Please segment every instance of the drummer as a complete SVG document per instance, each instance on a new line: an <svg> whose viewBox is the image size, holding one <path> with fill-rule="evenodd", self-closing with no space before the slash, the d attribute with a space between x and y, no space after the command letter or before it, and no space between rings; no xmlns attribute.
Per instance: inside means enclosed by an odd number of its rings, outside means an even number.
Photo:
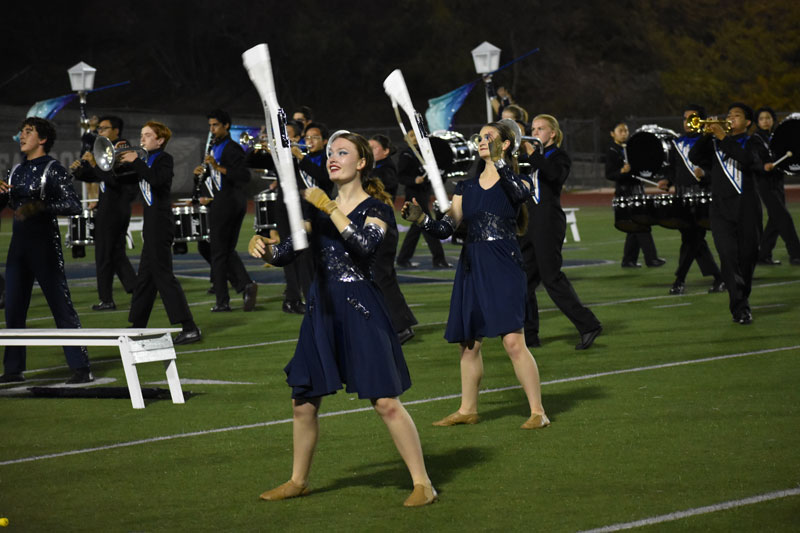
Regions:
<svg viewBox="0 0 800 533"><path fill-rule="evenodd" d="M670 150L670 160L665 172L665 178L659 181L659 187L666 191L674 184L676 194L682 197L707 191L707 186L699 180L705 175L705 170L689 161L688 155L691 148L700 137L701 133L695 133L688 125L686 121L693 114L698 114L702 120L706 118L706 112L703 106L696 104L688 104L683 114L684 134L673 141L675 150ZM668 294L676 295L685 294L685 278L692 264L695 260L703 276L713 276L714 280L708 292L712 293L723 292L725 287L720 270L705 239L706 229L699 224L696 218L692 216L692 225L687 228L679 228L681 243L675 281Z"/></svg>
<svg viewBox="0 0 800 533"><path fill-rule="evenodd" d="M629 133L628 125L623 121L616 121L610 129L610 135L613 141L606 156L605 173L607 179L615 182L615 197L622 197L645 194L643 184L632 175L625 148ZM640 248L644 255L647 267L659 267L667 262L658 256L650 228L646 227L644 231L626 234L621 265L624 268L639 268L638 259Z"/></svg>

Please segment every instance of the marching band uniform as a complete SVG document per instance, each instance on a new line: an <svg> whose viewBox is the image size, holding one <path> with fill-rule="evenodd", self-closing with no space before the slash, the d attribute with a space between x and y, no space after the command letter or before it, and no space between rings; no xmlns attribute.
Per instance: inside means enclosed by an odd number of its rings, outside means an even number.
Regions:
<svg viewBox="0 0 800 533"><path fill-rule="evenodd" d="M371 173L372 177L379 179L383 184L386 191L392 196L393 202L398 192L399 184L397 174L397 167L391 157L390 155L385 158L375 162L375 167Z"/></svg>
<svg viewBox="0 0 800 533"><path fill-rule="evenodd" d="M759 194L767 210L768 220L763 232L759 248L759 263L766 264L778 264L772 260L772 252L779 236L783 239L792 264L800 266L800 240L790 213L786 207L783 173L779 170L765 171L763 167L756 169L756 181ZM760 159L764 163L770 162L775 159L769 148L770 132L766 130L756 129L751 139Z"/></svg>
<svg viewBox="0 0 800 533"><path fill-rule="evenodd" d="M72 186L70 175L65 168L51 156L44 155L30 160L26 159L11 171L8 182L14 189L4 200L14 210L32 202L42 202L44 206L42 210L22 220L14 220L12 236L6 261L6 304L5 315L7 328L25 328L34 280L39 284L58 328L81 328L80 319L73 305L65 274L60 232L56 216L80 214L81 204ZM89 359L86 347L63 346L68 365L75 373L70 382L84 382L93 380L89 370ZM4 381L23 381L21 374L26 369L26 346L6 346L4 357Z"/></svg>
<svg viewBox="0 0 800 533"><path fill-rule="evenodd" d="M137 185L117 178L131 172L130 165L124 164L105 172L98 167L92 167L86 162L74 171L75 178L82 181L99 184L100 192L95 215L95 229L94 234L97 287L100 303L93 306L93 310L110 310L116 308L113 298L113 278L116 273L126 293L132 293L136 285L136 273L126 254L126 235L131 216L131 204L137 195L138 189ZM127 142L123 138L117 141Z"/></svg>
<svg viewBox="0 0 800 533"><path fill-rule="evenodd" d="M705 239L706 229L702 227L692 217L692 227L679 229L681 236L681 242L678 265L675 274L676 278L673 286L670 290L670 294L683 294L685 279L693 261L697 262L703 276L714 276L714 283L708 292L722 292L724 288L721 273ZM697 181L694 172L695 166L689 159L689 151L701 135L693 133L683 135L674 140L675 149L670 154L670 164L667 170L667 179L675 186L677 195L682 197L688 194L701 192L706 188Z"/></svg>
<svg viewBox="0 0 800 533"><path fill-rule="evenodd" d="M634 178L630 172L622 173L621 170L625 164L624 148L616 143L612 143L606 156L605 173L607 179L615 182L615 197L621 197L645 194L644 187L640 181ZM637 262L640 248L644 255L647 266L656 267L663 265L665 261L658 256L650 228L648 227L645 231L633 233L627 233L623 250L622 267L637 267L641 265Z"/></svg>
<svg viewBox="0 0 800 533"><path fill-rule="evenodd" d="M398 182L404 185L405 191L405 200L410 202L415 199L425 213L430 215L430 202L432 187L428 179L417 185L416 177L426 175L425 170L410 147L406 147L399 154L397 176ZM426 232L422 232L419 226L412 224L409 228L397 256L396 261L399 266L404 267L414 266L411 261L421 233L432 254L434 268L449 268L441 242L435 237Z"/></svg>
<svg viewBox="0 0 800 533"><path fill-rule="evenodd" d="M539 317L536 287L542 282L550 298L579 331L582 340L575 349L588 348L602 328L596 316L582 304L572 285L562 270L562 248L566 232L566 217L560 203L561 190L570 172L571 160L565 151L554 144L544 148L544 153L535 152L527 158L531 166L533 185L530 198L526 202L529 215L527 233L519 238L527 275L527 310L525 322L526 345L535 347L539 345Z"/></svg>
<svg viewBox="0 0 800 533"><path fill-rule="evenodd" d="M304 188L317 187L321 188L324 192L330 196L333 192L334 186L328 174L326 166L327 156L326 149L323 145L323 148L317 151L307 153L299 162L300 176L304 183Z"/></svg>
<svg viewBox="0 0 800 533"><path fill-rule="evenodd" d="M735 322L747 324L753 321L748 299L751 289L753 274L758 257L758 246L761 233L762 211L754 180L754 171L761 163L746 133L725 136L721 141L710 135L705 135L696 141L689 153L689 159L694 164L711 170L710 176L712 193L711 216L712 235L720 258L722 276L729 293L729 308Z"/></svg>
<svg viewBox="0 0 800 533"><path fill-rule="evenodd" d="M173 157L169 154L160 149L148 153L147 162L138 159L130 163L137 176L144 201L143 216L143 245L140 261L136 287L132 298L129 319L134 328L143 328L147 326L157 293L160 294L169 320L171 324L182 323L183 331L175 338L174 343L179 344L200 340L201 334L194 321L181 285L173 273L172 260L172 242L174 238L174 222L171 210L170 192L173 175Z"/></svg>
<svg viewBox="0 0 800 533"><path fill-rule="evenodd" d="M223 311L230 310L229 302L228 279L230 278L234 289L239 293L244 292L244 311L251 311L255 305L257 286L249 276L240 257L236 251L236 246L247 207L247 201L243 187L250 179L250 171L245 165L245 154L241 146L228 135L217 140L211 148L211 152L217 164L226 170L225 175L212 167L211 175L214 199L209 208L211 273L216 300L216 304L212 311Z"/></svg>

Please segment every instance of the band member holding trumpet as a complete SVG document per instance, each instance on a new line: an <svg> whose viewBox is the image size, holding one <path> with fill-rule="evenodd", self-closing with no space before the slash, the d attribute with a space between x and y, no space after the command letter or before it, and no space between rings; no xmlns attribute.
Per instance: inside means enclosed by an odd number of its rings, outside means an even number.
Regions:
<svg viewBox="0 0 800 533"><path fill-rule="evenodd" d="M790 213L786 207L783 172L775 170L772 161L784 154L772 154L769 146L770 138L775 126L776 120L775 112L769 107L761 107L756 112L757 127L752 137L754 145L763 164L763 168L757 170L756 179L759 194L767 211L768 219L759 245L759 264L770 265L781 264L772 258L772 252L779 236L783 239L792 265L800 265L800 240Z"/></svg>
<svg viewBox="0 0 800 533"><path fill-rule="evenodd" d="M126 235L131 216L131 204L139 191L136 184L125 180L125 175L129 178L133 172L130 165L116 165L106 172L98 167L92 151L86 151L80 159L75 161L70 167L76 179L91 183L98 183L100 192L95 215L95 230L94 235L97 284L99 303L92 305L94 311L115 310L116 306L113 297L113 278L116 273L126 293L131 294L136 287L136 273L126 254ZM100 117L97 129L98 135L107 138L116 147L127 145L128 141L122 138L124 122L120 117L111 115Z"/></svg>
<svg viewBox="0 0 800 533"><path fill-rule="evenodd" d="M326 171L326 161L327 157L326 148L329 133L328 129L324 124L317 122L311 122L306 127L304 134L305 146L308 151L303 151L300 146L296 144L291 147L292 153L298 163L299 171L304 184L304 188L319 187L329 195L333 194L333 185Z"/></svg>
<svg viewBox="0 0 800 533"><path fill-rule="evenodd" d="M207 114L209 128L214 140L213 144L203 163L195 168L194 174L199 177L205 173L208 165L214 191L214 200L210 205L209 216L210 234L211 272L216 303L211 312L231 312L228 279L232 280L235 284L233 288L239 293L243 293L244 311L248 312L254 310L258 287L248 274L236 250L236 246L247 206L247 200L244 189L245 184L250 180L250 172L245 163L245 154L239 142L232 142L229 131L231 124L230 114L217 108Z"/></svg>
<svg viewBox="0 0 800 533"><path fill-rule="evenodd" d="M310 213L310 242L317 269L294 356L285 369L292 392L294 448L292 475L289 481L260 495L263 500L280 500L306 495L311 464L319 433L319 412L323 396L333 394L346 385L347 391L369 400L386 425L399 452L411 475L414 489L403 505L410 507L422 506L435 502L438 496L427 474L417 429L411 417L397 397L412 385L401 347L395 335L380 292L370 280L370 265L389 225L395 223L389 196L378 181L366 177L373 164L373 156L369 144L362 136L341 130L332 137L327 162L330 179L338 186L338 195L333 201L319 187L304 190L305 200L315 207ZM296 253L290 237L281 242L256 235L250 242L249 251L253 256L278 265L291 261Z"/></svg>
<svg viewBox="0 0 800 533"><path fill-rule="evenodd" d="M440 221L433 221L416 201L404 203L402 216L438 239L450 237L463 218L468 224L467 237L456 270L445 337L446 341L460 345L461 401L457 411L434 423L435 427L477 423L479 387L483 374L481 347L485 337L500 337L528 400L531 416L522 424L521 429L536 429L548 426L550 422L544 411L538 367L525 342L526 276L517 237L518 232L525 232L524 205L531 192L531 183L517 174L518 168L513 153L515 138L511 128L500 121L481 127L478 148L477 176L457 182L450 210Z"/></svg>
<svg viewBox="0 0 800 533"><path fill-rule="evenodd" d="M729 307L734 322L744 325L750 324L753 320L749 303L753 274L758 257L758 247L761 233L762 213L754 177L756 171L763 166L746 132L753 121L753 110L748 106L737 101L729 106L726 120L700 120L704 134L689 151L689 159L694 164L712 170L703 179L710 179L713 198L710 211L712 233L720 260L722 276L729 294Z"/></svg>
<svg viewBox="0 0 800 533"><path fill-rule="evenodd" d="M629 132L627 124L622 121L617 121L609 132L613 142L607 153L605 167L605 177L615 183L615 197L622 197L645 194L643 183L636 179L631 172L631 167L628 161L626 148ZM638 258L640 249L643 253L647 267L659 267L667 262L658 256L656 246L653 239L651 230L648 226L646 231L627 233L624 245L621 266L625 268L636 268L641 267Z"/></svg>
<svg viewBox="0 0 800 533"><path fill-rule="evenodd" d="M25 328L34 281L39 284L58 328L81 328L81 323L73 305L65 273L60 231L56 217L60 215L74 215L80 212L81 206L67 170L56 160L48 155L56 139L56 132L52 123L42 118L28 117L20 126L20 147L24 160L12 169L6 182L0 181L0 210L7 205L14 211L13 231L6 260L6 280L7 284L5 316L7 328ZM86 347L64 346L66 360L73 374L66 383L85 383L93 381ZM22 346L5 346L4 373L0 378L0 383L19 382L26 381L22 373L26 367L26 348Z"/></svg>
<svg viewBox="0 0 800 533"><path fill-rule="evenodd" d="M160 293L170 324L181 324L182 330L172 342L177 345L201 341L201 332L195 323L183 290L173 271L172 243L174 236L174 223L171 209L170 192L173 175L173 157L164 150L171 137L171 130L161 122L149 121L141 128L140 146L148 153L146 161L141 160L134 151L124 152L120 157L121 162L132 164L144 202L143 217L143 245L137 278L137 284L132 297L129 320L134 328L146 328L156 297Z"/></svg>
<svg viewBox="0 0 800 533"><path fill-rule="evenodd" d="M525 322L525 338L527 346L540 346L538 306L535 287L542 283L551 299L576 328L581 336L575 350L588 349L602 331L601 323L591 311L583 305L569 280L562 270L562 248L566 232L566 216L560 204L560 194L571 168L571 161L567 153L560 148L563 138L558 121L552 115L540 114L532 120L532 136L540 140L541 151L527 143L528 158L532 171L532 185L530 197L527 201L529 216L527 233L519 239L527 274L527 295L528 311Z"/></svg>
<svg viewBox="0 0 800 533"><path fill-rule="evenodd" d="M701 135L693 130L686 120L695 113L702 118L707 117L704 107L697 104L689 104L683 114L684 134L673 141L675 149L670 152L670 163L665 172L665 179L659 181L659 187L666 191L674 184L677 195L682 196L698 193L705 190L709 184L700 182L705 173L702 168L693 164L689 159L689 152ZM713 276L714 281L708 291L710 293L724 292L725 287L719 268L705 238L706 229L693 220L691 227L679 229L681 236L678 265L675 274L675 280L668 294L676 295L685 294L685 280L692 263L696 261L703 276Z"/></svg>

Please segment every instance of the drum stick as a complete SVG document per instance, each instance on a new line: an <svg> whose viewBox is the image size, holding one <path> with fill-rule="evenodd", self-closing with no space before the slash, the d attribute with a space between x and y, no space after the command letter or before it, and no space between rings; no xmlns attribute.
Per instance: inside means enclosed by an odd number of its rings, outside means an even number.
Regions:
<svg viewBox="0 0 800 533"><path fill-rule="evenodd" d="M648 184L654 185L654 186L658 187L658 183L644 178L637 176L633 176L637 179Z"/></svg>
<svg viewBox="0 0 800 533"><path fill-rule="evenodd" d="M263 43L245 51L242 55L244 65L261 98L266 120L266 130L268 141L279 178L288 214L294 250L301 250L309 247L305 230L299 193L295 179L294 164L289 141L285 131L286 114L278 104L268 46Z"/></svg>
<svg viewBox="0 0 800 533"><path fill-rule="evenodd" d="M774 167L775 166L776 166L783 161L788 158L792 156L794 154L790 151L787 151L782 157L772 163Z"/></svg>

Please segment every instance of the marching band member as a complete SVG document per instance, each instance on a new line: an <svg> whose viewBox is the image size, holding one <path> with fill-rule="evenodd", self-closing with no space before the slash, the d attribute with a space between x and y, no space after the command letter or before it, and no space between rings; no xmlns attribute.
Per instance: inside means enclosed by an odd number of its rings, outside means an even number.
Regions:
<svg viewBox="0 0 800 533"><path fill-rule="evenodd" d="M402 150L398 157L398 181L404 185L405 202L416 201L426 215L430 214L429 206L432 192L432 187L424 168L411 148L411 145L417 146L416 134L412 130L408 132L407 139L409 146ZM421 230L417 225L411 225L397 254L396 262L398 266L405 268L413 268L420 265L411 261L418 243L421 233L432 255L434 268L451 268L445 256L443 247L439 239Z"/></svg>
<svg viewBox="0 0 800 533"><path fill-rule="evenodd" d="M252 311L255 305L258 287L248 274L241 259L236 251L236 246L244 217L247 209L247 201L243 187L250 179L250 171L245 165L245 154L240 144L230 139L231 120L228 113L216 108L207 115L209 129L214 138L214 142L202 165L197 166L194 171L195 176L201 176L205 171L205 165L209 165L214 191L214 201L210 203L209 216L210 234L211 272L216 300L211 312L224 312L231 311L228 284L229 277L235 283L233 288L240 293L244 292L244 312Z"/></svg>
<svg viewBox="0 0 800 533"><path fill-rule="evenodd" d="M319 433L318 416L323 396L335 393L346 383L346 390L369 400L386 425L412 477L414 489L404 506L421 506L435 502L438 497L427 474L418 434L414 422L397 397L412 385L401 347L393 331L381 294L370 280L369 267L388 226L395 219L388 195L377 180L367 178L367 173L373 164L373 155L368 143L361 135L345 132L334 137L327 163L330 179L338 186L338 196L333 201L319 188L306 189L304 196L315 208L310 214L311 245L317 269L294 356L285 369L288 384L292 387L294 450L292 475L289 481L260 495L263 500L281 500L306 494L311 463ZM250 241L250 254L280 266L294 257L291 237L280 243L257 235Z"/></svg>
<svg viewBox="0 0 800 533"><path fill-rule="evenodd" d="M6 279L7 283L5 317L7 328L25 328L34 281L38 282L54 318L57 328L81 328L80 319L73 305L65 273L60 232L56 216L79 214L81 206L67 170L56 160L48 155L56 139L56 132L52 123L42 118L30 117L23 121L19 138L23 161L11 170L7 183L0 180L1 208L7 203L14 212L13 230L6 261ZM64 346L66 360L73 374L66 382L70 384L85 383L93 381L86 347ZM26 346L6 346L4 356L4 373L0 378L0 383L19 382L26 381L22 373L26 367Z"/></svg>
<svg viewBox="0 0 800 533"><path fill-rule="evenodd" d="M176 345L201 341L201 332L195 323L183 290L173 272L171 247L174 236L174 223L171 210L170 193L173 175L173 157L164 150L171 137L171 130L161 122L149 121L141 129L140 145L148 152L147 161L142 161L134 151L124 152L120 157L120 161L131 164L137 178L144 202L143 217L143 243L136 285L133 295L128 319L134 328L143 328L147 326L157 293L161 296L170 324L182 324L182 330L172 342Z"/></svg>
<svg viewBox="0 0 800 533"><path fill-rule="evenodd" d="M311 122L306 127L304 134L305 145L308 151L304 153L298 145L292 146L292 154L298 162L301 177L304 184L304 188L319 187L329 195L333 193L333 185L326 170L326 147L328 140L328 129L323 123Z"/></svg>
<svg viewBox="0 0 800 533"><path fill-rule="evenodd" d="M800 265L800 240L790 213L786 207L783 172L775 170L772 161L783 154L771 154L769 144L776 120L775 112L769 107L761 107L756 112L757 127L752 137L755 147L764 166L756 171L756 179L759 194L767 210L768 220L763 232L759 248L759 264L770 265L776 265L781 263L771 257L779 235L783 239L792 265Z"/></svg>
<svg viewBox="0 0 800 533"><path fill-rule="evenodd" d="M117 177L132 173L130 165L122 165L105 172L98 167L91 150L84 153L81 159L74 161L70 168L77 180L93 183L99 183L100 192L95 215L95 230L94 235L97 284L99 303L92 305L94 311L115 310L116 306L113 297L113 278L116 273L126 293L131 294L136 287L136 273L126 254L126 235L131 216L131 205L138 191L137 185ZM129 142L122 137L124 122L119 116L108 115L99 118L97 133L109 139L115 145Z"/></svg>
<svg viewBox="0 0 800 533"><path fill-rule="evenodd" d="M397 176L397 168L392 158L396 150L387 136L382 134L376 134L368 141L371 147L375 158L375 167L370 174L382 182L386 191L392 196L392 201L394 201L398 190L399 184Z"/></svg>
<svg viewBox="0 0 800 533"><path fill-rule="evenodd" d="M565 151L560 148L563 136L557 120L552 115L539 115L532 120L532 136L539 139L544 147L541 153L529 144L525 145L532 171L533 188L527 202L529 217L527 233L519 239L527 274L527 291L528 313L525 322L525 336L527 346L540 346L538 306L535 288L542 282L550 298L579 331L580 341L575 347L576 351L589 348L602 330L601 323L591 311L582 304L572 285L562 270L562 248L566 231L566 216L560 204L560 193L571 169L571 160Z"/></svg>
<svg viewBox="0 0 800 533"><path fill-rule="evenodd" d="M481 348L484 337L500 337L528 400L530 416L521 429L539 429L551 424L542 406L540 378L537 365L526 345L524 336L526 277L522 256L517 239L518 219L530 194L530 183L516 174L517 166L512 154L514 142L513 133L507 125L499 122L486 125L480 130L479 157L476 176L457 183L450 210L440 221L433 221L416 201L404 203L402 216L441 240L451 235L463 218L468 224L467 237L456 270L445 336L446 341L460 344L461 402L457 411L434 423L435 427L477 423L479 387L483 372Z"/></svg>
<svg viewBox="0 0 800 533"><path fill-rule="evenodd" d="M627 124L621 121L614 124L610 132L613 143L610 147L606 157L605 174L607 179L615 182L615 197L621 197L646 194L642 183L632 176L630 165L625 154L625 144L628 140L629 130ZM649 226L646 231L626 234L621 265L624 268L636 268L641 267L638 259L640 248L644 255L647 267L659 267L666 263L665 259L659 258Z"/></svg>
<svg viewBox="0 0 800 533"><path fill-rule="evenodd" d="M699 181L705 173L703 169L693 164L688 157L690 149L702 135L698 132L693 132L686 120L693 114L698 114L702 120L707 117L704 107L696 104L690 104L683 113L684 134L674 141L675 150L670 150L670 163L666 171L665 179L658 182L662 190L668 190L670 185L674 185L679 196L702 191L706 188ZM692 262L696 261L703 276L713 276L714 280L708 292L713 293L724 292L725 286L720 270L705 240L706 229L695 222L690 228L680 228L681 240L678 264L673 285L668 294L677 295L684 294L686 276L691 266Z"/></svg>
<svg viewBox="0 0 800 533"><path fill-rule="evenodd" d="M753 120L753 110L745 104L737 102L729 106L727 118L731 125L730 132L726 132L719 123L706 125L706 134L696 141L688 154L692 164L711 169L710 176L706 175L705 179L710 179L713 198L710 211L712 234L720 259L722 276L729 294L729 308L734 321L743 325L750 324L753 320L748 299L751 289L754 269L757 261L762 219L761 203L757 194L754 176L756 169L762 165L746 132Z"/></svg>

